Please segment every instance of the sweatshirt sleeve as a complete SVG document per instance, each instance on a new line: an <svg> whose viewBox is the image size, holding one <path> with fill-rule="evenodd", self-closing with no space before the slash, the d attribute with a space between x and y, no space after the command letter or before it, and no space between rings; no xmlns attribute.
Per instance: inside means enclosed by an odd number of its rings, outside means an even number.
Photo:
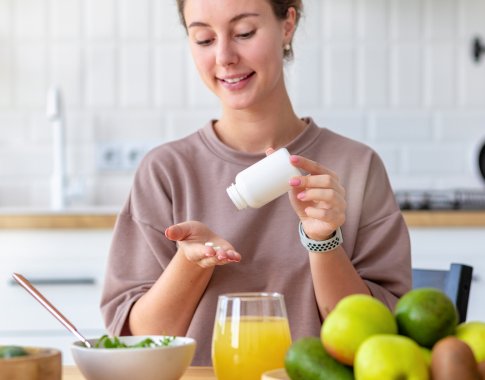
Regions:
<svg viewBox="0 0 485 380"><path fill-rule="evenodd" d="M401 212L395 198L384 166L377 154L373 153L370 162L365 186L363 191L359 225L351 259L358 272L366 282L372 294L393 309L399 297L411 289L412 282L410 242L408 230Z"/></svg>
<svg viewBox="0 0 485 380"><path fill-rule="evenodd" d="M116 223L105 275L104 284L101 300L101 310L107 330L114 335L125 335L130 333L126 323L129 312L134 303L149 289L160 276L165 264L162 259L155 254L163 245L164 236L163 231L158 231L152 227L137 220L129 213L123 212L119 215ZM154 245L160 247L154 249Z"/></svg>
<svg viewBox="0 0 485 380"><path fill-rule="evenodd" d="M134 303L151 288L168 265L176 250L176 244L164 237L164 228L172 224L172 217L170 212L164 212L159 210L171 210L171 200L161 188L160 177L154 174L153 166L149 161L143 163L135 175L135 179L127 201L119 215L114 228L100 304L101 312L107 329L112 335L130 334L128 327L127 320L130 310Z"/></svg>

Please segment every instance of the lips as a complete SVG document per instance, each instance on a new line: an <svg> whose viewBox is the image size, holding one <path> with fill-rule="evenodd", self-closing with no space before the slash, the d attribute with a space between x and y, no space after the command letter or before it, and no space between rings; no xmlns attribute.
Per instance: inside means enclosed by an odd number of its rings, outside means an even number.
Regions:
<svg viewBox="0 0 485 380"><path fill-rule="evenodd" d="M230 89L238 89L242 88L255 73L256 72L249 72L251 73L244 74L240 74L223 77L218 77L217 79L226 87Z"/></svg>

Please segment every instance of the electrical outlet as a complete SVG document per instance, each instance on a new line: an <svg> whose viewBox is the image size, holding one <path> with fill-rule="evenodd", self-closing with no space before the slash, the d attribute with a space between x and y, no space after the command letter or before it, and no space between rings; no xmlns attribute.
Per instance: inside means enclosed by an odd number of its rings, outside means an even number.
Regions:
<svg viewBox="0 0 485 380"><path fill-rule="evenodd" d="M121 170L122 164L122 147L119 142L102 142L97 144L96 149L96 155L97 169L100 171L117 171Z"/></svg>
<svg viewBox="0 0 485 380"><path fill-rule="evenodd" d="M109 141L110 142L102 142L98 143L96 148L97 162L97 170L104 172L109 172L132 171L137 168L141 160L145 155L154 145L153 143L147 142Z"/></svg>
<svg viewBox="0 0 485 380"><path fill-rule="evenodd" d="M125 143L123 147L122 156L122 166L124 170L133 170L137 168L140 162L145 155L149 149L146 143Z"/></svg>

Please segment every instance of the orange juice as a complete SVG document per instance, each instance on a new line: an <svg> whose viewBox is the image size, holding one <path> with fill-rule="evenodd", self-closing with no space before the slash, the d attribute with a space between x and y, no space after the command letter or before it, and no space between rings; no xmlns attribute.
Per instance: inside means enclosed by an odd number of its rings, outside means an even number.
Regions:
<svg viewBox="0 0 485 380"><path fill-rule="evenodd" d="M281 317L257 317L243 316L239 318L229 318L222 322L216 320L213 339L212 350L213 365L218 380L235 380L239 379L250 380L260 380L262 373L272 369L284 367L284 359L286 352L291 344L291 339L288 319Z"/></svg>

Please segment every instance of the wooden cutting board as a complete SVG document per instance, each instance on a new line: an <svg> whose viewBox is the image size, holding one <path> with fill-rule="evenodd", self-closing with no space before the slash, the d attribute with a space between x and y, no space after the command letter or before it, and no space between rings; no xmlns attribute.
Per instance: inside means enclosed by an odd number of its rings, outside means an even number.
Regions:
<svg viewBox="0 0 485 380"><path fill-rule="evenodd" d="M285 370L286 369L276 369L278 370L274 370L264 373L262 376L261 380L290 380Z"/></svg>

